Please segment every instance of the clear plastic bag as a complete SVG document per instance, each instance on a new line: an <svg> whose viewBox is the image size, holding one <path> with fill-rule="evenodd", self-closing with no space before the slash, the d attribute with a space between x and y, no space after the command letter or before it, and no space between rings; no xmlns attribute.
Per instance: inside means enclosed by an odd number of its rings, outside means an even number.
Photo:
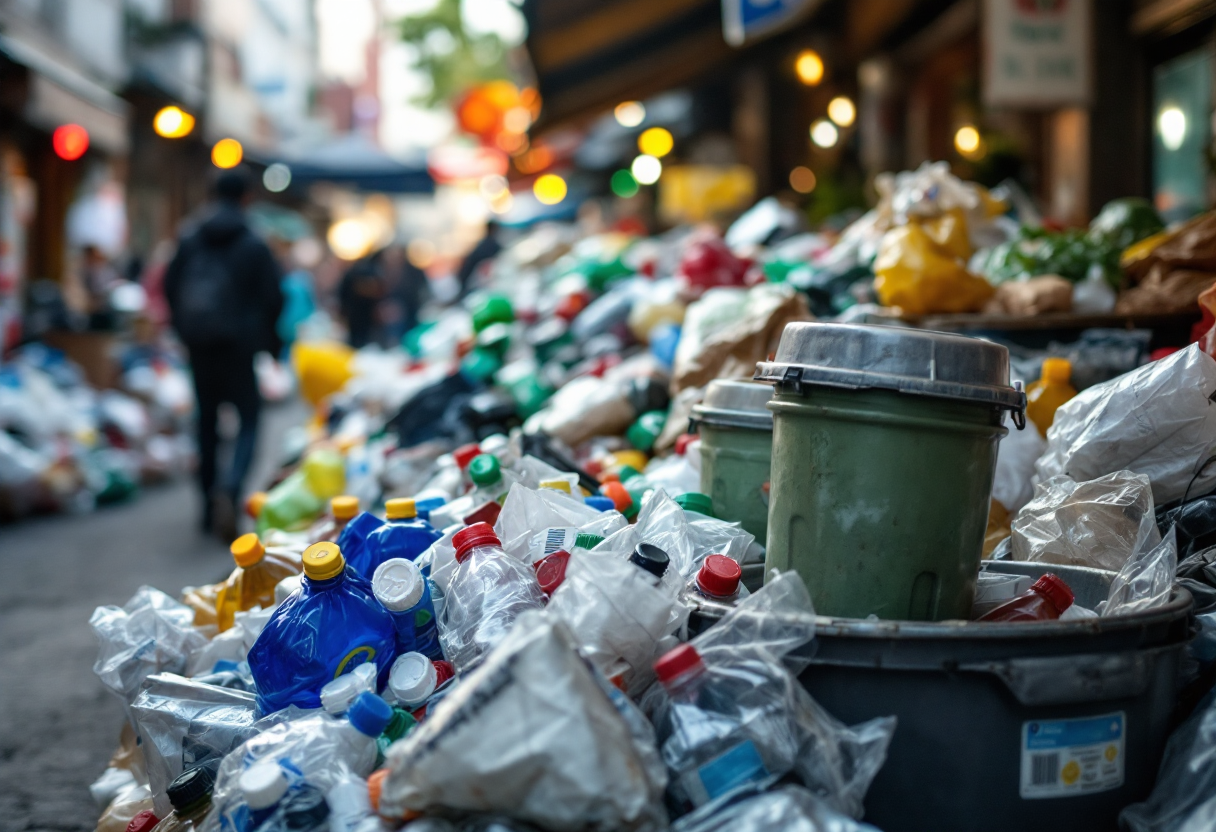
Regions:
<svg viewBox="0 0 1216 832"><path fill-rule="evenodd" d="M1058 409L1048 437L1048 448L1035 466L1041 481L1064 473L1078 481L1092 480L1123 469L1148 476L1156 503L1161 504L1183 497L1198 465L1208 458L1216 441L1216 410L1208 399L1216 390L1216 361L1194 344L1187 348L1106 382L1086 389ZM1204 494L1216 487L1216 466L1211 466L1191 486L1191 493Z"/></svg>
<svg viewBox="0 0 1216 832"><path fill-rule="evenodd" d="M836 811L805 789L795 785L787 785L770 791L742 795L721 805L715 803L682 818L672 826L672 832L780 832L880 832L874 827L857 821Z"/></svg>
<svg viewBox="0 0 1216 832"><path fill-rule="evenodd" d="M1035 464L1046 448L1046 442L1032 423L1020 430L1010 424L1010 417L1005 415L1005 425L1009 432L999 441L997 462L992 494L992 498L1000 502L1011 515L1015 515L1034 497L1034 484Z"/></svg>
<svg viewBox="0 0 1216 832"><path fill-rule="evenodd" d="M688 670L672 678L660 671L665 683L653 686L641 704L654 723L671 782L668 792L669 803L682 812L750 787L764 788L791 773L835 810L859 817L866 791L883 763L895 726L895 717L877 718L850 729L818 706L794 675L806 665L790 653L810 642L814 634L814 613L804 584L793 571L776 576L719 622L678 651L695 650L700 662L688 664ZM655 669L671 660L668 654ZM795 670L782 663L788 657Z"/></svg>
<svg viewBox="0 0 1216 832"><path fill-rule="evenodd" d="M628 521L617 511L602 512L587 505L582 501L562 492L550 489L535 489L516 484L510 490L495 524L495 531L503 545L504 551L522 562L529 562L530 542L537 532L549 528L572 528L580 532L595 534L606 537L618 530L628 526Z"/></svg>
<svg viewBox="0 0 1216 832"><path fill-rule="evenodd" d="M577 644L562 622L544 613L527 613L491 655L430 713L426 720L387 752L389 773L380 797L380 814L396 818L408 812L478 812L499 814L549 830L657 830L667 826L661 803L663 774L646 721L619 692L614 693L577 652Z"/></svg>
<svg viewBox="0 0 1216 832"><path fill-rule="evenodd" d="M1103 617L1130 614L1163 605L1168 602L1177 569L1177 546L1175 533L1172 527L1160 543L1150 550L1139 553L1125 563L1110 586L1107 600L1099 606L1098 613Z"/></svg>
<svg viewBox="0 0 1216 832"><path fill-rule="evenodd" d="M1015 517L1011 526L1011 548L1013 560L1052 563L1098 568L1117 571L1135 554L1153 549L1161 540L1156 526L1152 491L1147 476L1126 471L1117 471L1088 482L1077 482L1066 476L1055 476L1035 486L1035 496Z"/></svg>
<svg viewBox="0 0 1216 832"><path fill-rule="evenodd" d="M195 611L152 587L142 586L124 607L106 606L96 608L89 623L99 642L99 653L93 669L104 685L116 694L128 708L135 699L144 680L154 673L184 673L190 653L205 647L207 641L204 635L193 626Z"/></svg>

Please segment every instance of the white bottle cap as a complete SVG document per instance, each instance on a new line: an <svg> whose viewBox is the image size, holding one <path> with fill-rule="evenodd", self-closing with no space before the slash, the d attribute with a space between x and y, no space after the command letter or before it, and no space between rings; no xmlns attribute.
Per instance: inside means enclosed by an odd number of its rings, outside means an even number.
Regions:
<svg viewBox="0 0 1216 832"><path fill-rule="evenodd" d="M275 587L275 605L281 604L292 594L301 587L302 580L302 576L298 575L292 575L281 580Z"/></svg>
<svg viewBox="0 0 1216 832"><path fill-rule="evenodd" d="M394 558L384 562L375 570L372 581L373 592L377 600L389 611L398 612L409 610L421 600L425 589L424 579L418 566L409 560L401 558Z"/></svg>
<svg viewBox="0 0 1216 832"><path fill-rule="evenodd" d="M251 810L259 810L268 808L276 804L288 789L288 782L277 762L271 760L257 762L241 774L238 784L245 801Z"/></svg>
<svg viewBox="0 0 1216 832"><path fill-rule="evenodd" d="M372 662L365 662L350 672L342 675L325 684L320 691L320 697L323 709L329 714L337 716L345 713L356 698L363 692L375 693L376 665Z"/></svg>
<svg viewBox="0 0 1216 832"><path fill-rule="evenodd" d="M413 707L423 704L434 691L437 683L437 671L432 661L425 655L415 652L408 652L397 658L390 671L388 683L389 690L404 706Z"/></svg>

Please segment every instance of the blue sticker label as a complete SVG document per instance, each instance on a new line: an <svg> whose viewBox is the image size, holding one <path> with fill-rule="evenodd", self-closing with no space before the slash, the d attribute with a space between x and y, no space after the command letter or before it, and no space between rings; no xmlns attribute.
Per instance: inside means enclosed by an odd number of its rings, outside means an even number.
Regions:
<svg viewBox="0 0 1216 832"><path fill-rule="evenodd" d="M1122 786L1124 774L1125 713L1116 713L1080 719L1031 721L1023 724L1022 738L1020 795L1024 799L1042 799L1105 791Z"/></svg>

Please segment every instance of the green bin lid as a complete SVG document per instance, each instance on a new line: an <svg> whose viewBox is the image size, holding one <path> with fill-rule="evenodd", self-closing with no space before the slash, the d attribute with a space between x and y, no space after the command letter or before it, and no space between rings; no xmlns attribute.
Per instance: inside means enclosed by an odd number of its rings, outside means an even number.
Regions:
<svg viewBox="0 0 1216 832"><path fill-rule="evenodd" d="M703 401L692 408L692 421L714 426L744 428L771 431L773 427L773 416L766 406L774 391L771 386L748 381L724 379L718 379L708 385Z"/></svg>

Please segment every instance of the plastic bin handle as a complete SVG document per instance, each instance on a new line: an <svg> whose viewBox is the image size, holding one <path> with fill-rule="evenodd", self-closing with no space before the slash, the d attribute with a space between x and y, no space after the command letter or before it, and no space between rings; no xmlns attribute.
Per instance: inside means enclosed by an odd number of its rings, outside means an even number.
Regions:
<svg viewBox="0 0 1216 832"><path fill-rule="evenodd" d="M1000 678L1021 704L1028 706L1068 704L1129 698L1142 694L1150 684L1159 657L1165 652L1178 650L1178 645L1147 650L1119 653L1070 655L1051 657L1021 658L960 665L960 670L993 674Z"/></svg>

